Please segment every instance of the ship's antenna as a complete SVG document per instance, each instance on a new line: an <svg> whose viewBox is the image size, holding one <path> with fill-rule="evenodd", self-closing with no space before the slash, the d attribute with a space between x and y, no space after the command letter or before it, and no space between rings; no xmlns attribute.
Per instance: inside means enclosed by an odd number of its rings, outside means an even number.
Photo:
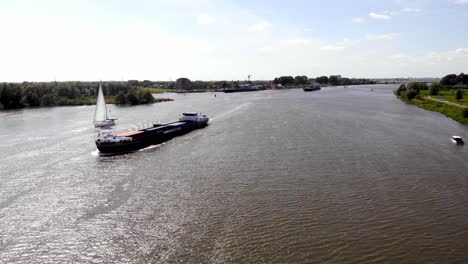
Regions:
<svg viewBox="0 0 468 264"><path fill-rule="evenodd" d="M248 76L248 80L249 82L252 75L250 73Z"/></svg>

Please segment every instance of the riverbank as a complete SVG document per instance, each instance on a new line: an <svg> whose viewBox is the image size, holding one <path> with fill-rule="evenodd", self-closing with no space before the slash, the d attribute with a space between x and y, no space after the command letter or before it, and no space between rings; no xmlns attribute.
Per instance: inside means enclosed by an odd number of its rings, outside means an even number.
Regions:
<svg viewBox="0 0 468 264"><path fill-rule="evenodd" d="M104 95L107 95L107 103L125 104L130 105L147 104L157 102L168 101L171 99L154 99L153 94L158 94L169 91L169 89L153 88L132 84L129 82L65 82L35 83L24 82L22 83L0 83L0 109L13 109L46 106L62 106L85 105L91 105L96 103L97 91L101 84Z"/></svg>
<svg viewBox="0 0 468 264"><path fill-rule="evenodd" d="M61 106L72 106L91 105L95 105L97 100L95 97L84 97L80 98L74 99L63 98L59 98L52 102L52 101L42 105L32 106L28 106L24 105L23 107L18 107L21 108L42 107ZM118 96L109 96L105 97L106 104L127 105L137 105L142 104L144 103L130 104L117 104L116 101L116 97ZM175 101L173 99L167 98L154 98L153 102L147 103L145 104L151 104L171 101ZM0 111L5 109L0 108Z"/></svg>
<svg viewBox="0 0 468 264"><path fill-rule="evenodd" d="M461 107L454 104L450 104L439 101L432 97L424 96L424 92L428 91L421 91L421 96L415 99L409 100L403 96L396 96L401 100L407 103L412 104L424 109L441 113L448 117L457 121L463 124L468 125L468 118L463 117L463 110L467 106ZM437 96L440 97L442 96Z"/></svg>
<svg viewBox="0 0 468 264"><path fill-rule="evenodd" d="M117 96L107 96L109 97L105 97L106 104L111 104L124 105L126 104L118 104L116 101ZM174 101L173 99L169 98L154 98L153 102L148 103L146 104L150 104L164 102ZM87 98L85 102L86 102L86 104L91 105L96 104L96 98ZM88 102L92 102L90 103L88 104ZM133 105L137 105L139 104L135 104ZM142 102L141 104L143 104Z"/></svg>

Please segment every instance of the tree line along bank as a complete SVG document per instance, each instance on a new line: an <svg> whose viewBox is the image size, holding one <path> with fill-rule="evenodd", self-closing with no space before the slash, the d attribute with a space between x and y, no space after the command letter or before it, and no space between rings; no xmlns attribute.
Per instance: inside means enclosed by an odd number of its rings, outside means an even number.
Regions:
<svg viewBox="0 0 468 264"><path fill-rule="evenodd" d="M293 86L308 85L314 83L318 83L322 85L338 86L345 85L358 85L371 84L375 84L376 82L368 79L350 78L342 77L339 75L332 75L330 76L322 76L315 78L310 78L310 79L306 76L283 76L275 78L273 81L274 84L280 84L283 86Z"/></svg>
<svg viewBox="0 0 468 264"><path fill-rule="evenodd" d="M27 107L50 106L79 105L86 105L95 104L99 85L99 82L47 82L36 83L25 82L21 83L0 83L0 109L11 109ZM103 91L109 103L126 104L130 105L151 103L155 100L150 91L143 87L133 86L126 82L106 82L102 83Z"/></svg>
<svg viewBox="0 0 468 264"><path fill-rule="evenodd" d="M12 83L0 83L0 109L11 109L27 107L52 106L79 105L88 105L95 104L99 82L88 82L70 81L68 82L34 82ZM206 91L208 90L219 91L229 86L241 83L240 81L196 81L190 83L187 87L179 87L177 82L169 81L130 80L126 81L117 81L103 82L102 87L107 103L126 104L133 105L151 103L157 101L166 101L163 99L154 99L152 93L168 91ZM375 82L365 79L357 79L341 78L341 76L322 76L314 79L310 79L306 76L281 76L272 81L254 81L251 83L263 85L274 83L286 86L297 85L305 85L317 82L323 85L338 85L371 84Z"/></svg>

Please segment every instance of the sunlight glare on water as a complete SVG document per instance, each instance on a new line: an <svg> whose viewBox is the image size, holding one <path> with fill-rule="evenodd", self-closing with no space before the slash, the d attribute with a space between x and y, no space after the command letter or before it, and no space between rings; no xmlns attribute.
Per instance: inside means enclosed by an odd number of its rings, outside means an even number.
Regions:
<svg viewBox="0 0 468 264"><path fill-rule="evenodd" d="M427 111L397 100L393 95L394 85L377 85L371 94L369 86L325 88L318 92L304 93L301 89L227 94L167 94L176 101L131 107L108 106L118 118L116 131L152 126L152 120L167 122L176 120L182 112L197 111L212 117L211 125L162 144L129 154L113 157L99 157L94 141L97 132L92 125L94 106L24 109L0 114L0 147L3 154L0 158L0 263L404 263L467 263L468 219L468 148L450 143L450 136L457 134L468 139L468 128L438 113Z"/></svg>

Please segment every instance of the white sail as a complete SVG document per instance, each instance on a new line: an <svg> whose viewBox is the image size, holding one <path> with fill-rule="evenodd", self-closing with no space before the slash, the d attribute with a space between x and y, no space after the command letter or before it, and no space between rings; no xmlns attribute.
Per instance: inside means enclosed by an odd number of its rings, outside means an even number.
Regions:
<svg viewBox="0 0 468 264"><path fill-rule="evenodd" d="M100 83L98 94L96 105L94 120L94 122L101 122L107 120L107 114L106 105L103 94L101 85Z"/></svg>

